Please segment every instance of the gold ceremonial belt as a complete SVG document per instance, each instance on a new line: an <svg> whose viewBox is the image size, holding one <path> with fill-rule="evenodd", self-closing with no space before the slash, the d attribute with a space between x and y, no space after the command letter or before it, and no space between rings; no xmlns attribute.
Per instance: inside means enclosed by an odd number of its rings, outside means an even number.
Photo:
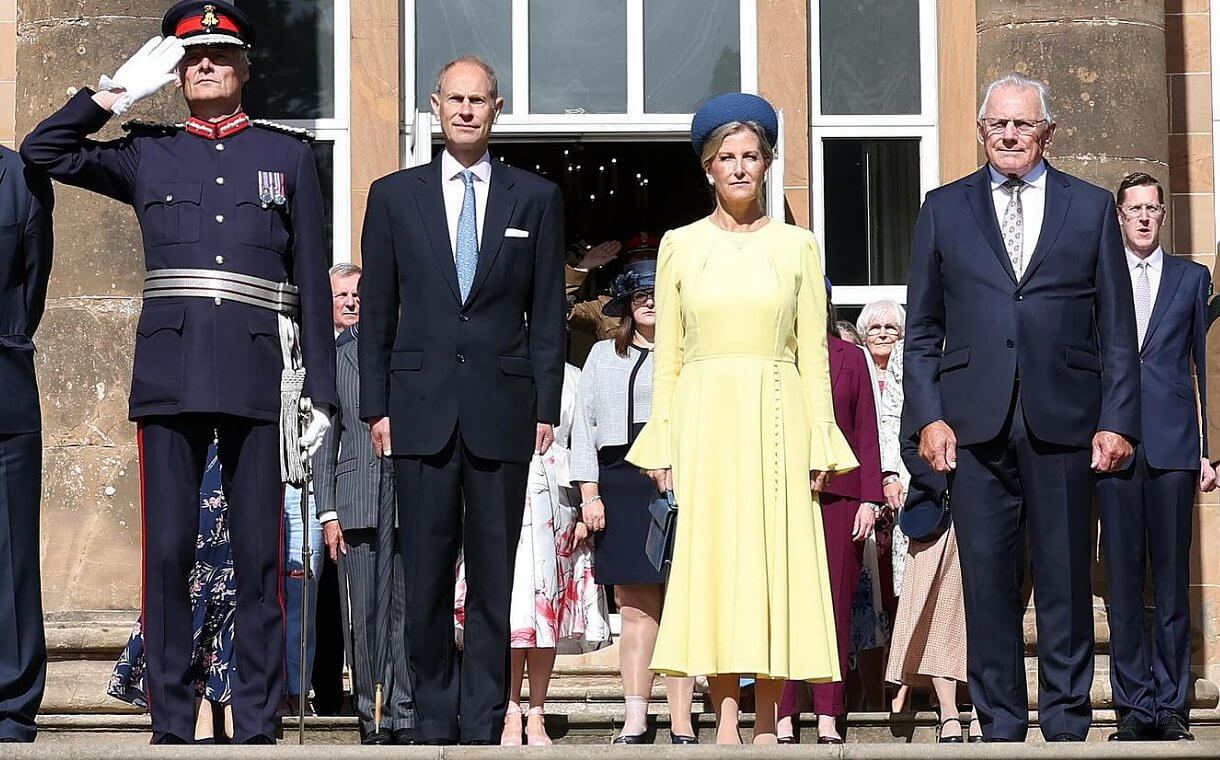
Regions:
<svg viewBox="0 0 1220 760"><path fill-rule="evenodd" d="M279 283L248 275L214 270L184 269L162 269L149 272L145 278L143 294L144 299L163 297L201 297L234 301L267 309L294 317L299 310L299 292L297 287L289 283Z"/></svg>

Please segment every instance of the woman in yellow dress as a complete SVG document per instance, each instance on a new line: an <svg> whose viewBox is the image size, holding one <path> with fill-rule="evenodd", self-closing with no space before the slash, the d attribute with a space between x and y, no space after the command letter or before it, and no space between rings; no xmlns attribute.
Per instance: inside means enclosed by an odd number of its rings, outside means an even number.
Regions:
<svg viewBox="0 0 1220 760"><path fill-rule="evenodd" d="M755 743L775 743L776 706L786 679L825 682L841 679L821 519L812 491L833 474L853 470L858 464L834 421L825 327L826 289L818 249L810 231L767 218L760 203L777 133L777 114L758 96L731 92L708 101L692 122L692 141L715 192L716 207L709 217L665 234L660 246L656 295L657 312L653 404L649 421L628 454L628 461L646 470L661 490L672 488L678 507L677 530L665 604L651 669L673 676L707 675L719 717L717 743L738 743L738 685L740 676L756 677Z"/></svg>

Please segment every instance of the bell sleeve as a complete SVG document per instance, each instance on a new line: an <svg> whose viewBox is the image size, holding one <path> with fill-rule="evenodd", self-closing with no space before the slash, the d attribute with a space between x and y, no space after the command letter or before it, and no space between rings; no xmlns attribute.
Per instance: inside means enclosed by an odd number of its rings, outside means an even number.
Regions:
<svg viewBox="0 0 1220 760"><path fill-rule="evenodd" d="M811 432L809 469L840 474L856 469L858 463L848 443L835 422L827 343L827 291L816 241L809 234L800 253L801 277L797 297L796 337L797 349L797 365L803 387Z"/></svg>
<svg viewBox="0 0 1220 760"><path fill-rule="evenodd" d="M676 268L677 246L670 231L664 235L659 246L655 298L657 316L654 355L651 416L625 458L642 469L664 469L672 467L672 443L670 417L675 386L682 367L685 337L681 313L680 290Z"/></svg>

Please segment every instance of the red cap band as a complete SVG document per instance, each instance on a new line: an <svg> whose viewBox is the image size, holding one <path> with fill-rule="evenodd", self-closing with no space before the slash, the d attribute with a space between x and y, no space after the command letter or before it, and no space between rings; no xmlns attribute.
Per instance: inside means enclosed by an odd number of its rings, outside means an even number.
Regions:
<svg viewBox="0 0 1220 760"><path fill-rule="evenodd" d="M216 14L217 23L211 28L206 27L203 22L204 16L198 16L185 19L179 23L175 29L175 36L182 38L189 33L202 33L225 32L230 33L240 38L240 31L237 25L227 16Z"/></svg>

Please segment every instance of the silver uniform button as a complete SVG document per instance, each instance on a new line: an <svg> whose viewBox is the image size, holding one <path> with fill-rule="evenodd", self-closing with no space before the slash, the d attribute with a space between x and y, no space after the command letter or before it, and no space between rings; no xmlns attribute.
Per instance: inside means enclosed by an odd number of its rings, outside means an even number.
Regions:
<svg viewBox="0 0 1220 760"><path fill-rule="evenodd" d="M218 143L215 148L217 151L221 151L225 150L225 145L222 143Z"/></svg>
<svg viewBox="0 0 1220 760"><path fill-rule="evenodd" d="M174 195L170 194L166 196L165 200L167 203L173 201L173 196Z"/></svg>
<svg viewBox="0 0 1220 760"><path fill-rule="evenodd" d="M215 297L214 300L214 305L218 306L222 304L222 299L219 297Z"/></svg>
<svg viewBox="0 0 1220 760"><path fill-rule="evenodd" d="M223 185L225 182L225 178L223 177L216 177L215 181L217 185Z"/></svg>
<svg viewBox="0 0 1220 760"><path fill-rule="evenodd" d="M219 214L215 216L215 221L218 223L223 223L225 218L223 215Z"/></svg>
<svg viewBox="0 0 1220 760"><path fill-rule="evenodd" d="M225 260L223 256L221 255L217 255L214 260L216 264L220 265L224 264Z"/></svg>

